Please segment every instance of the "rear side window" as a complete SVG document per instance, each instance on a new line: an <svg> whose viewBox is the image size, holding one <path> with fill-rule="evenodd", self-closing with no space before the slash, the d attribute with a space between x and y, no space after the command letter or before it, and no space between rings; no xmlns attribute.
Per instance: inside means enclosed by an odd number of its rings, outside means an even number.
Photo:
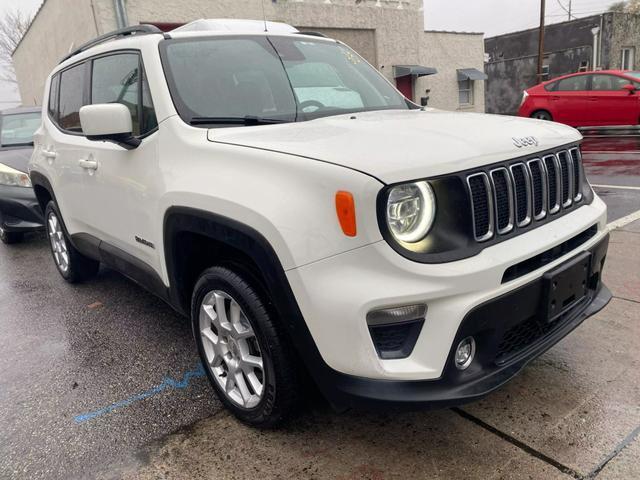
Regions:
<svg viewBox="0 0 640 480"><path fill-rule="evenodd" d="M73 132L82 132L79 115L79 110L84 104L84 81L85 67L83 63L62 71L60 75L59 98L59 106L58 123L61 128Z"/></svg>
<svg viewBox="0 0 640 480"><path fill-rule="evenodd" d="M139 55L135 53L121 53L95 59L92 66L91 99L91 104L120 103L128 108L132 119L133 135L137 136L146 134L157 126L148 87L141 67Z"/></svg>
<svg viewBox="0 0 640 480"><path fill-rule="evenodd" d="M59 83L60 75L55 75L52 79L49 94L48 108L48 112L52 119L57 122L58 116L58 103Z"/></svg>
<svg viewBox="0 0 640 480"><path fill-rule="evenodd" d="M581 75L563 79L558 81L556 91L582 91L587 90L587 83L588 75Z"/></svg>

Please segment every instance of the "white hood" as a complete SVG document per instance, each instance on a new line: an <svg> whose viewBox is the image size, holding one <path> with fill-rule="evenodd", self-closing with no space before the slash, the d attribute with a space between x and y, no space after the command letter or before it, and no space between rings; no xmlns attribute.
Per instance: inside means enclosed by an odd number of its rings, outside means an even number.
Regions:
<svg viewBox="0 0 640 480"><path fill-rule="evenodd" d="M582 136L575 129L556 123L505 116L450 112L429 109L405 111L379 111L327 117L305 122L250 127L209 129L208 136L210 141L251 147L287 153L333 163L367 173L386 183L392 183L445 174L528 155L580 140ZM536 137L538 146L515 147L513 138Z"/></svg>

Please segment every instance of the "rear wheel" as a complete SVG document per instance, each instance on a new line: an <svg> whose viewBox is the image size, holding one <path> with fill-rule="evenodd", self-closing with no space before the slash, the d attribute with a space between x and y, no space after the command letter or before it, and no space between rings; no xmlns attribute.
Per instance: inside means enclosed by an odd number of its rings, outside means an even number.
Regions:
<svg viewBox="0 0 640 480"><path fill-rule="evenodd" d="M21 232L9 232L0 226L0 241L5 244L13 244L22 242L24 238L24 234Z"/></svg>
<svg viewBox="0 0 640 480"><path fill-rule="evenodd" d="M47 205L45 211L45 218L48 237L49 237L52 254L56 267L63 278L70 283L77 283L89 279L97 274L99 267L99 262L85 256L80 253L71 243L64 227L62 218L54 201L50 201Z"/></svg>
<svg viewBox="0 0 640 480"><path fill-rule="evenodd" d="M539 110L537 111L532 113L530 117L531 118L533 118L548 121L552 121L552 118L551 113L545 110Z"/></svg>
<svg viewBox="0 0 640 480"><path fill-rule="evenodd" d="M286 419L296 405L298 396L298 386L287 340L281 333L273 314L269 311L257 292L242 275L225 267L214 267L205 271L196 283L192 300L192 323L199 353L208 377L222 403L241 421L256 427L274 427Z"/></svg>

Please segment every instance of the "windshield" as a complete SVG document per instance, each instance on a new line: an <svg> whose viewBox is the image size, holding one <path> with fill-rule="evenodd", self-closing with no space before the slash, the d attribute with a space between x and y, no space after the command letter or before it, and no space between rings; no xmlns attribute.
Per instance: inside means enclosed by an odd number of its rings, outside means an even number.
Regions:
<svg viewBox="0 0 640 480"><path fill-rule="evenodd" d="M216 38L194 38L163 41L161 45L162 60L173 99L180 116L193 125L257 124L308 120L325 116L373 110L396 109L409 109L410 105L382 76L351 49L335 42L311 38L248 36L227 36Z"/></svg>
<svg viewBox="0 0 640 480"><path fill-rule="evenodd" d="M631 76L636 78L640 78L640 72L636 71L632 71L628 72L624 72L624 75Z"/></svg>
<svg viewBox="0 0 640 480"><path fill-rule="evenodd" d="M41 123L41 112L33 112L31 113L7 114L1 116L0 125L0 144L4 147L9 146L31 144L33 143L33 135Z"/></svg>

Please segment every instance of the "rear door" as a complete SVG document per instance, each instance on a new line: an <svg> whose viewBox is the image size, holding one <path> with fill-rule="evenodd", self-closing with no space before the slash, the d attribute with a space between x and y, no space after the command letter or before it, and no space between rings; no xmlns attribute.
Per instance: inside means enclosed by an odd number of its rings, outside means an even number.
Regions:
<svg viewBox="0 0 640 480"><path fill-rule="evenodd" d="M635 82L620 76L609 74L592 74L588 99L587 117L591 126L622 125L636 125L640 117L640 96L636 93L631 93L622 87Z"/></svg>
<svg viewBox="0 0 640 480"><path fill-rule="evenodd" d="M43 127L38 139L39 146L34 153L40 157L38 161L47 172L55 194L57 202L66 226L70 234L85 231L87 218L83 196L83 172L77 163L86 153L89 142L82 134L78 110L86 103L86 62L81 62L58 72L52 79L48 109L48 114L43 120Z"/></svg>
<svg viewBox="0 0 640 480"><path fill-rule="evenodd" d="M549 106L554 121L567 124L573 126L583 126L587 124L585 118L585 111L587 107L588 81L587 75L577 75L559 80L556 85L554 90L549 93Z"/></svg>

